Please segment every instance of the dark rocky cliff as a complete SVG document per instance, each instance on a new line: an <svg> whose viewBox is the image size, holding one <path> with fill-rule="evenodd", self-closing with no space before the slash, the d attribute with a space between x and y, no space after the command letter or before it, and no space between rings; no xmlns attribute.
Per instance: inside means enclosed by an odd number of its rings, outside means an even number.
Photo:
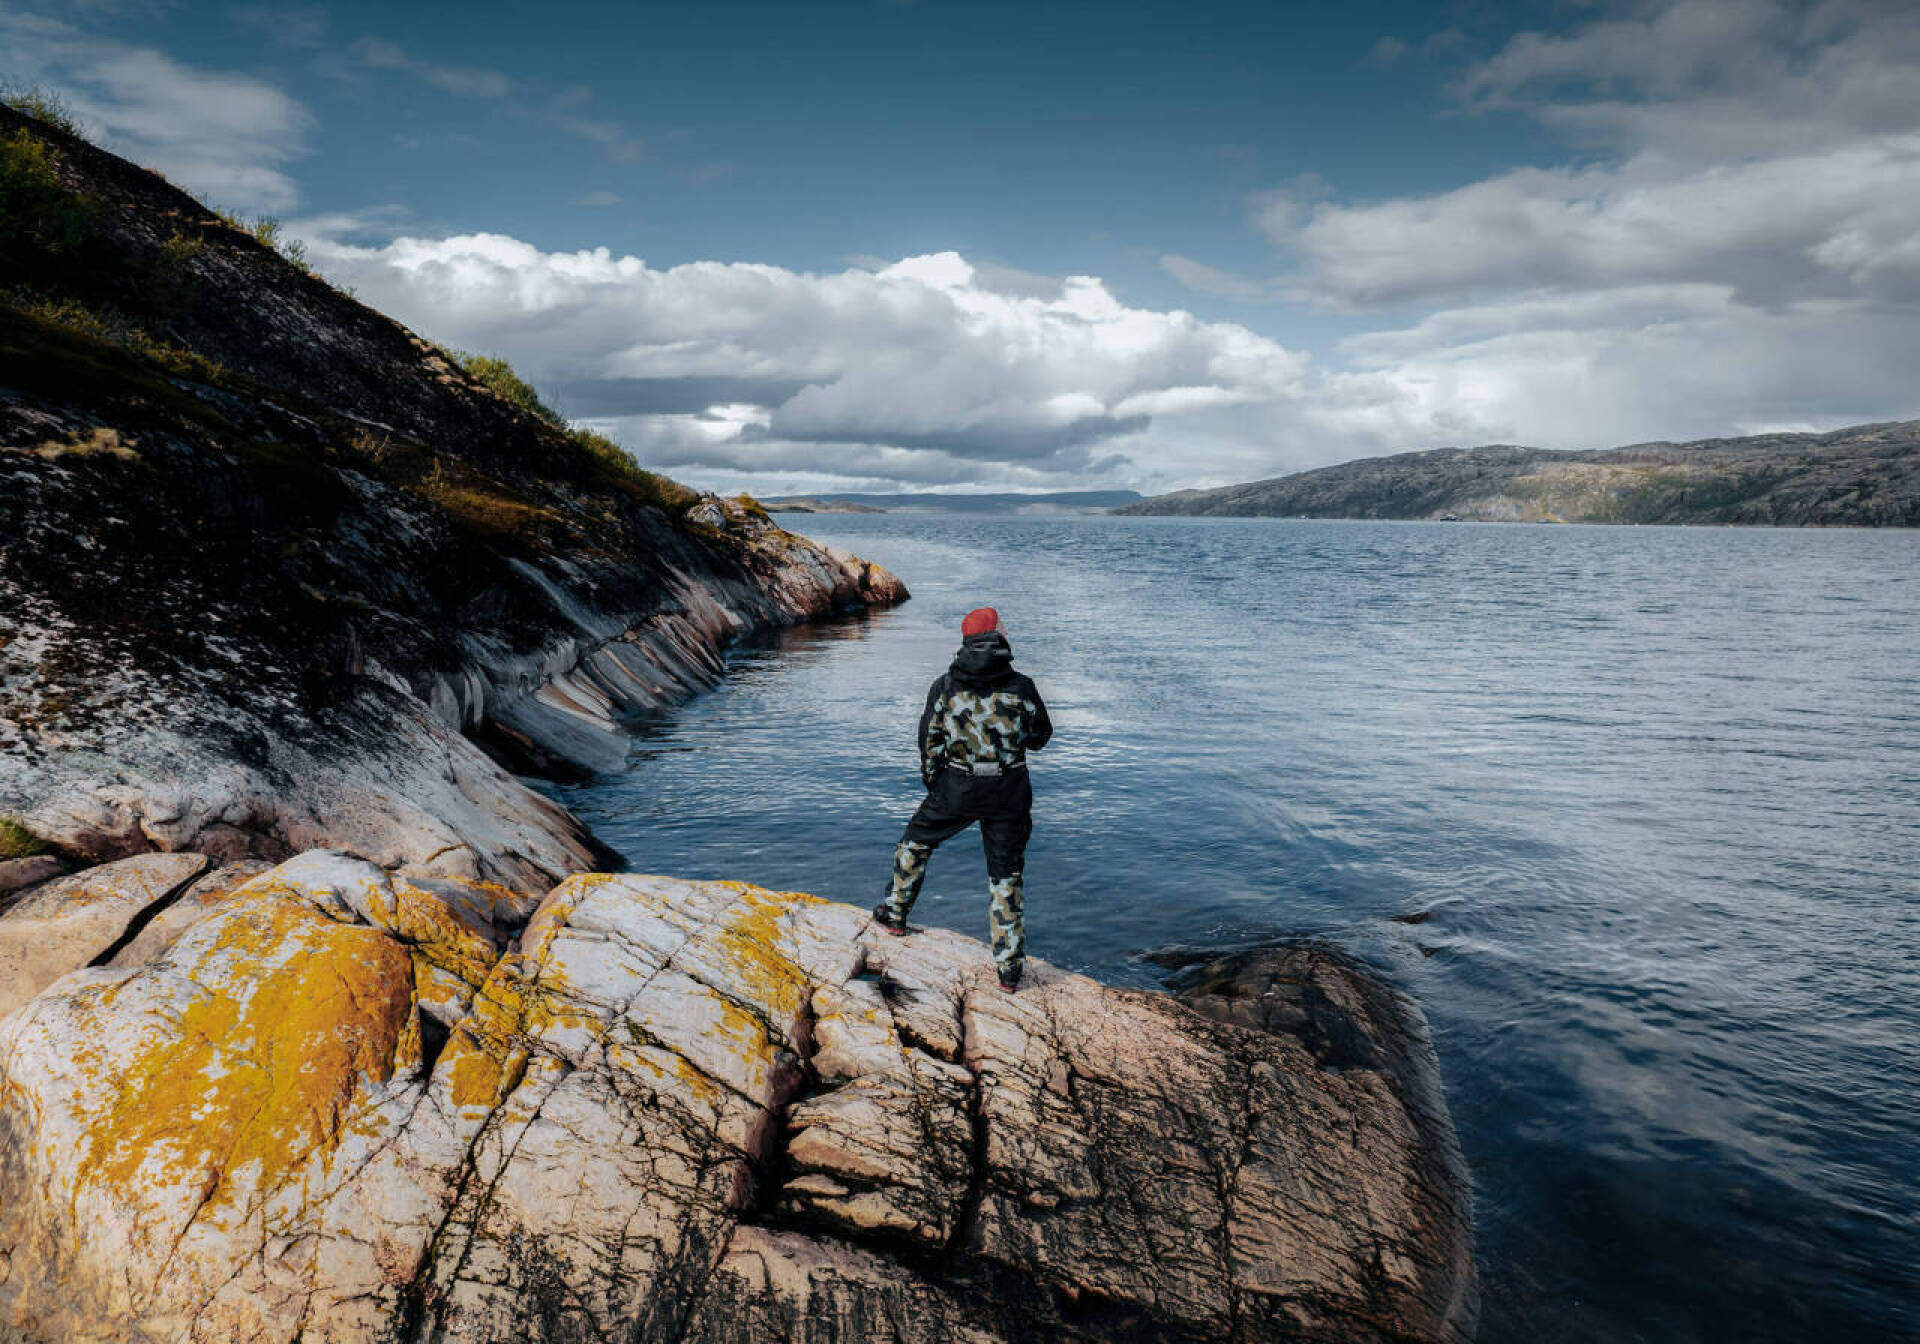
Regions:
<svg viewBox="0 0 1920 1344"><path fill-rule="evenodd" d="M15 849L48 842L91 862L154 848L277 859L317 844L535 890L592 864L595 848L577 824L502 768L566 771L616 765L624 758L623 714L674 700L712 680L725 642L748 629L904 597L891 574L781 530L752 503L704 498L636 467L614 448L509 402L433 345L312 276L255 232L220 217L157 177L48 125L0 107L0 814Z"/></svg>
<svg viewBox="0 0 1920 1344"><path fill-rule="evenodd" d="M1920 526L1920 421L1858 426L1821 434L1778 434L1677 444L1659 442L1588 453L1508 446L1434 450L1367 459L1254 483L1158 496L1114 511L1133 514L1400 519L1431 519L1452 515L1463 520L1810 526Z"/></svg>

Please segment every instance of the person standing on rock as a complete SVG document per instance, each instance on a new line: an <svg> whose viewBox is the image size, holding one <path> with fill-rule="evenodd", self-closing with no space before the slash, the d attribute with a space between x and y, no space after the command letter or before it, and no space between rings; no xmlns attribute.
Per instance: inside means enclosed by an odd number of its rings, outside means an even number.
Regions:
<svg viewBox="0 0 1920 1344"><path fill-rule="evenodd" d="M1013 669L1010 646L993 607L968 612L962 623L963 642L947 671L931 686L918 730L922 777L928 791L896 847L889 895L873 912L874 920L897 937L910 932L906 920L921 890L929 857L937 846L977 821L980 826L989 879L989 927L1000 988L1012 993L1021 979L1025 957L1023 870L1025 849L1032 831L1032 792L1025 756L1046 746L1053 729L1045 706L1031 679Z"/></svg>

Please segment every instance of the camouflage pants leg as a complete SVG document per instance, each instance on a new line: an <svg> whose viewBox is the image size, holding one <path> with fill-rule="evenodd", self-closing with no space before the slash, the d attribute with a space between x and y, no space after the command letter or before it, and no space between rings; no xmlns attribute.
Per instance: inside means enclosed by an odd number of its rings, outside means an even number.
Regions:
<svg viewBox="0 0 1920 1344"><path fill-rule="evenodd" d="M1017 977L1024 965L1026 951L1023 883L1024 853L1032 831L1031 813L1022 813L1012 817L985 817L980 822L989 878L989 933L997 970Z"/></svg>
<svg viewBox="0 0 1920 1344"><path fill-rule="evenodd" d="M934 846L903 838L897 845L894 854L892 876L886 903L891 913L904 921L918 898L925 877L927 861L931 856Z"/></svg>
<svg viewBox="0 0 1920 1344"><path fill-rule="evenodd" d="M973 818L945 812L931 794L913 816L895 850L892 877L886 901L891 913L904 921L918 898L925 878L927 863L936 847L972 823Z"/></svg>
<svg viewBox="0 0 1920 1344"><path fill-rule="evenodd" d="M982 816L955 806L956 800L931 791L907 826L895 849L891 884L885 901L891 913L904 922L919 896L931 854L943 842L977 821L980 827L989 881L989 931L994 957L998 970L1017 976L1023 966L1026 952L1023 885L1024 853L1032 832L1031 812L1023 811Z"/></svg>
<svg viewBox="0 0 1920 1344"><path fill-rule="evenodd" d="M993 956L997 969L1004 974L1018 975L1024 964L1025 942L1023 876L1018 873L1008 877L989 880L989 929Z"/></svg>

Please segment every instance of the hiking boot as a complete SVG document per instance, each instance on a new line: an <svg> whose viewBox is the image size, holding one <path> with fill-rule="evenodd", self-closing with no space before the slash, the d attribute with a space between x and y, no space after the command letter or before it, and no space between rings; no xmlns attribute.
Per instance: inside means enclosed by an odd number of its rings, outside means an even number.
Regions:
<svg viewBox="0 0 1920 1344"><path fill-rule="evenodd" d="M1007 968L997 968L999 986L1004 992L1011 993L1016 992L1022 977L1022 968L1017 965Z"/></svg>
<svg viewBox="0 0 1920 1344"><path fill-rule="evenodd" d="M898 937L906 936L909 930L905 919L894 914L890 905L884 901L872 909L872 919L892 935Z"/></svg>

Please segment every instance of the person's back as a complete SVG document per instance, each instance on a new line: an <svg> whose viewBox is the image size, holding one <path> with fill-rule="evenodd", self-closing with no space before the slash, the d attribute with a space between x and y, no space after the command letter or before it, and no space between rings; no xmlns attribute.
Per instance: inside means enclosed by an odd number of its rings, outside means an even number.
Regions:
<svg viewBox="0 0 1920 1344"><path fill-rule="evenodd" d="M1023 870L1025 849L1032 830L1032 794L1026 756L1045 746L1053 732L1046 708L1031 679L1013 669L1011 651L993 608L970 612L962 626L963 643L949 668L930 688L918 733L923 781L928 791L896 848L892 881L887 898L874 911L874 919L896 935L907 932L906 919L920 891L928 858L939 844L975 822L980 824L990 886L990 930L1001 987L1012 991L1021 977L1025 955Z"/></svg>

